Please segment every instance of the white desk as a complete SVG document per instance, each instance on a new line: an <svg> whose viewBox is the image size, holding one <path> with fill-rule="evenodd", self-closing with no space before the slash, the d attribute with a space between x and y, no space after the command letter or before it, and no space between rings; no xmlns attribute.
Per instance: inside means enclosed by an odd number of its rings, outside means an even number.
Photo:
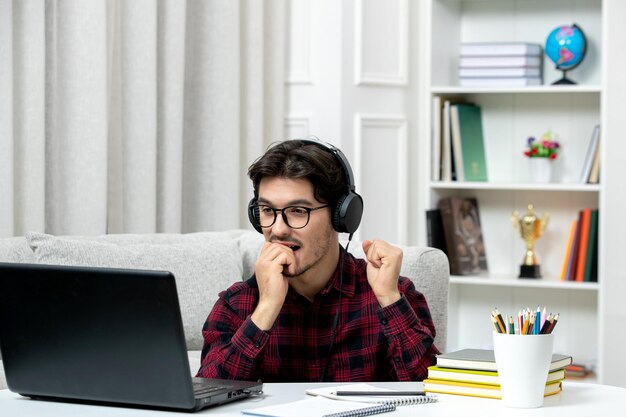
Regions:
<svg viewBox="0 0 626 417"><path fill-rule="evenodd" d="M542 416L568 417L609 416L623 415L626 401L626 389L603 385L565 381L562 393L546 398L542 408L532 409L514 409L503 407L499 400L447 395L440 395L437 403L398 407L396 412L380 414L384 417L420 416L418 417L443 416L485 417L496 416L500 417L517 416L527 417ZM248 399L204 410L195 414L115 407L111 407L40 401L24 398L7 390L0 390L0 416L15 417L37 416L54 417L110 417L175 416L206 415L229 417L242 416L241 410L282 403L306 398L305 389L340 384L286 383L265 383L263 398ZM376 383L372 385L407 390L421 389L421 383Z"/></svg>

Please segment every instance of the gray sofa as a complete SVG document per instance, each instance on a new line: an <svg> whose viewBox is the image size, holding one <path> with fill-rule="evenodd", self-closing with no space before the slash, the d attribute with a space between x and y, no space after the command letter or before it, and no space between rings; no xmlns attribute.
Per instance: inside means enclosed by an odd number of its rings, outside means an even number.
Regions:
<svg viewBox="0 0 626 417"><path fill-rule="evenodd" d="M260 234L247 230L233 230L221 232L205 232L185 234L127 234L92 236L56 236L31 232L25 236L0 239L0 262L57 264L169 270L175 274L190 361L190 370L193 374L199 367L202 342L201 328L220 291L226 288L235 280L248 278L253 273L255 259L264 240ZM436 343L440 350L445 351L446 345L449 267L446 256L439 250L422 247L403 247L404 253L401 274L412 279L418 290L425 294L437 329ZM360 242L351 242L349 250L359 257L364 257ZM0 366L0 389L6 388L4 368Z"/></svg>

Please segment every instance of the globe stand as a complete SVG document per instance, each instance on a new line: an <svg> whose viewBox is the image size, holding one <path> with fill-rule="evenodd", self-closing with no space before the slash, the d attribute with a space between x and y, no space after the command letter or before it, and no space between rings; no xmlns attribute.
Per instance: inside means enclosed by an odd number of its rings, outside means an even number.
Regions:
<svg viewBox="0 0 626 417"><path fill-rule="evenodd" d="M567 71L566 70L562 70L563 75L562 78L552 83L552 85L576 85L577 83L567 78L566 75Z"/></svg>

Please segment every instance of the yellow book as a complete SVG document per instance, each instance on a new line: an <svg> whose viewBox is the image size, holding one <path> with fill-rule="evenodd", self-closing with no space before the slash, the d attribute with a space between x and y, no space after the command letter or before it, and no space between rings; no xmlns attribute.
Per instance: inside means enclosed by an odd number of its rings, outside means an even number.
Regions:
<svg viewBox="0 0 626 417"><path fill-rule="evenodd" d="M566 281L566 275L567 265L569 260L572 243L576 228L577 220L574 220L571 226L567 244L567 246L562 267L561 275L560 277L561 281Z"/></svg>
<svg viewBox="0 0 626 417"><path fill-rule="evenodd" d="M450 381L429 378L424 380L424 391L431 393L447 394L471 396L496 399L501 399L500 385L489 385ZM545 385L544 396L554 395L562 391L562 382L556 381Z"/></svg>
<svg viewBox="0 0 626 417"><path fill-rule="evenodd" d="M442 380L490 385L499 385L500 383L499 377L497 371L487 371L463 369L446 368L435 366L428 367L428 379L435 380ZM546 383L551 383L565 379L565 372L564 368L559 370L553 371L548 374Z"/></svg>

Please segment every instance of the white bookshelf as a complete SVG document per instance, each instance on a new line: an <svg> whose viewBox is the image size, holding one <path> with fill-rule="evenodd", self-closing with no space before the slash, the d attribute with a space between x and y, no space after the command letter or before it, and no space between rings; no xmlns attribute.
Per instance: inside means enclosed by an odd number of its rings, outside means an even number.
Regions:
<svg viewBox="0 0 626 417"><path fill-rule="evenodd" d="M467 347L492 347L491 330L488 315L495 305L503 312L513 314L523 307L541 305L562 315L556 331L555 350L573 355L574 360L595 365L599 382L626 386L626 364L615 366L620 361L615 345L624 343L626 338L605 329L624 317L623 309L610 289L626 292L624 267L607 254L618 256L617 247L625 230L617 205L626 206L626 198L617 181L623 182L626 152L621 133L625 131L626 119L618 114L619 92L623 98L626 88L617 68L626 68L626 59L606 52L625 43L626 29L617 16L626 14L626 3L615 0L554 0L536 1L514 0L426 0L420 3L420 66L425 69L420 84L425 93L419 107L421 182L419 193L423 210L435 207L440 198L455 195L477 197L490 272L485 276L451 277L448 348L452 350ZM548 58L544 59L544 86L499 88L459 87L457 74L459 44L464 41L520 41L544 44L547 35L556 25L576 23L585 31L589 47L583 64L567 74L578 86L550 86L561 74ZM481 106L489 182L438 182L430 179L431 105L433 96L475 103ZM600 212L598 283L561 282L560 275L571 223L585 207L598 208ZM528 203L533 203L537 214L550 213L550 223L545 234L537 243L536 249L543 275L541 280L517 279L524 249L523 242L509 221L514 210L524 214ZM549 184L530 183L528 160L522 155L527 136L539 137L549 128L558 133L563 148L554 166L555 180ZM601 123L601 183L596 185L578 183L593 128Z"/></svg>

